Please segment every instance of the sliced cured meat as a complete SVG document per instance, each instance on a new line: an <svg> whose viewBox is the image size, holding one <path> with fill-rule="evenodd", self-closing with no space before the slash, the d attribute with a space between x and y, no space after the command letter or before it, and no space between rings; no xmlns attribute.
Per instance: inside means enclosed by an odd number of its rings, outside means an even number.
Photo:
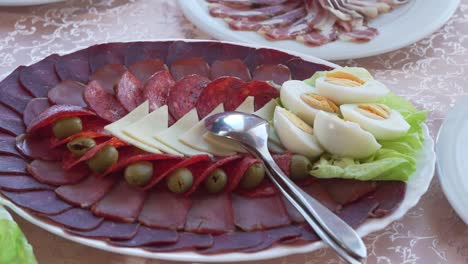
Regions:
<svg viewBox="0 0 468 264"><path fill-rule="evenodd" d="M253 79L256 80L268 82L273 82L278 85L282 85L285 82L291 79L291 73L290 69L286 66L282 64L262 64L256 68L253 74Z"/></svg>
<svg viewBox="0 0 468 264"><path fill-rule="evenodd" d="M296 41L297 40L302 43L311 46L320 46L331 42L336 40L338 36L336 31L334 27L329 30L325 31L312 31L306 34L301 35L296 37Z"/></svg>
<svg viewBox="0 0 468 264"><path fill-rule="evenodd" d="M2 95L0 98L0 102L15 110L18 113L22 113L29 101L33 98L30 93L26 90L24 88L21 84L19 80L19 76L24 66L20 66L7 76L4 80L0 82L0 92Z"/></svg>
<svg viewBox="0 0 468 264"><path fill-rule="evenodd" d="M17 114L12 110L0 103L0 131L2 131L10 134L15 136L24 133L25 127L23 121L19 115Z"/></svg>
<svg viewBox="0 0 468 264"><path fill-rule="evenodd" d="M104 221L100 226L95 229L89 231L85 231L67 230L69 233L80 236L84 237L93 238L103 239L126 240L133 238L137 232L139 228L139 224L133 223L121 223L110 221Z"/></svg>
<svg viewBox="0 0 468 264"><path fill-rule="evenodd" d="M264 230L265 237L264 241L260 244L251 248L249 248L242 251L246 252L257 252L265 249L270 247L275 244L283 241L288 240L294 239L300 237L302 233L300 229L300 227L292 225L293 226L289 226L277 228L265 231Z"/></svg>
<svg viewBox="0 0 468 264"><path fill-rule="evenodd" d="M109 122L99 117L95 116L90 116L92 117L82 117L83 129L86 133L86 131L99 133L103 134L110 135L107 131L105 131L104 127L109 124Z"/></svg>
<svg viewBox="0 0 468 264"><path fill-rule="evenodd" d="M217 42L212 43L206 43L207 48L206 48L209 52L205 54L205 58L208 62L212 62L215 60L226 60L239 59L243 60L251 54L255 52L255 49L253 48L242 46L225 43Z"/></svg>
<svg viewBox="0 0 468 264"><path fill-rule="evenodd" d="M111 64L123 64L124 60L125 52L129 44L125 43L108 43L106 44L96 45L89 48L89 65L92 73L96 72L97 70L106 65Z"/></svg>
<svg viewBox="0 0 468 264"><path fill-rule="evenodd" d="M224 169L228 177L228 183L225 190L226 193L229 193L236 189L243 176L249 167L254 164L259 162L258 160L252 157L245 157L236 161L229 163L229 166L225 166Z"/></svg>
<svg viewBox="0 0 468 264"><path fill-rule="evenodd" d="M372 215L376 217L382 217L386 215L393 210L400 204L404 197L406 190L406 185L404 182L391 181L387 182L380 182L376 190L372 195L373 199L379 203L379 206L374 210Z"/></svg>
<svg viewBox="0 0 468 264"><path fill-rule="evenodd" d="M367 181L348 180L340 179L332 179L334 180L329 180L325 182L326 189L334 201L340 204L345 204L350 203L355 201L376 189L377 185L375 182Z"/></svg>
<svg viewBox="0 0 468 264"><path fill-rule="evenodd" d="M290 175L290 167L292 155L291 153L287 153L283 154L273 154L272 156L275 162L285 174L289 177Z"/></svg>
<svg viewBox="0 0 468 264"><path fill-rule="evenodd" d="M370 216L374 210L378 207L379 203L375 200L369 197L365 197L355 202L347 205L337 214L337 215L345 221L349 225L354 228L356 228Z"/></svg>
<svg viewBox="0 0 468 264"><path fill-rule="evenodd" d="M84 107L88 106L84 100L84 91L86 87L85 85L79 82L70 80L64 80L51 89L48 93L48 97L51 102L55 104L74 105Z"/></svg>
<svg viewBox="0 0 468 264"><path fill-rule="evenodd" d="M126 67L121 64L108 64L99 69L90 76L90 81L98 81L99 83L108 93L113 94L115 93L114 89L118 84L119 80L120 80L122 75L126 72Z"/></svg>
<svg viewBox="0 0 468 264"><path fill-rule="evenodd" d="M295 39L296 36L310 32L313 29L309 25L306 18L301 18L292 24L287 26L281 27L261 27L257 32L265 37L265 38L275 40L282 40Z"/></svg>
<svg viewBox="0 0 468 264"><path fill-rule="evenodd" d="M196 74L206 77L210 77L210 68L207 62L203 58L197 57L193 57L191 58L181 59L176 61L171 65L170 70L173 77L177 81L189 75Z"/></svg>
<svg viewBox="0 0 468 264"><path fill-rule="evenodd" d="M108 193L98 202L92 206L92 210L95 215L105 217L108 219L114 219L118 221L131 223L135 221L137 218L143 205L146 195L144 191L140 189L130 186L123 180L119 183Z"/></svg>
<svg viewBox="0 0 468 264"><path fill-rule="evenodd" d="M184 59L197 57L202 58L206 57L212 51L207 49L208 43L204 42L205 41L196 42L174 41L169 46L167 54L166 63L171 66L175 62L180 60L184 60ZM210 62L212 61L207 61Z"/></svg>
<svg viewBox="0 0 468 264"><path fill-rule="evenodd" d="M278 195L261 198L250 198L232 194L232 202L234 221L235 225L244 231L251 232L251 231L268 229L285 226L290 224L290 220L285 209L280 196Z"/></svg>
<svg viewBox="0 0 468 264"><path fill-rule="evenodd" d="M254 96L255 100L254 99L255 111L262 107L271 100L279 97L279 90L267 83L262 81L253 81L246 83L240 88L240 92L237 93L238 101L244 101L239 98L245 98L249 96ZM230 102L237 101L231 99ZM228 108L229 104L225 107Z"/></svg>
<svg viewBox="0 0 468 264"><path fill-rule="evenodd" d="M266 233L259 231L255 232L237 232L224 234L214 237L213 246L198 252L205 254L216 254L231 251L242 251L245 249L253 248L261 244L266 238Z"/></svg>
<svg viewBox="0 0 468 264"><path fill-rule="evenodd" d="M265 180L256 187L252 189L247 190L241 189L237 189L236 192L237 193L243 196L251 198L259 198L272 196L279 193L279 191L275 185L270 181L269 180Z"/></svg>
<svg viewBox="0 0 468 264"><path fill-rule="evenodd" d="M2 175L0 178L0 189L16 192L20 192L38 190L52 190L53 188L52 186L40 183L30 176L12 175Z"/></svg>
<svg viewBox="0 0 468 264"><path fill-rule="evenodd" d="M64 148L58 148L50 149L50 139L38 136L32 136L34 135L28 136L22 135L17 138L16 145L17 148L23 155L32 159L40 159L50 161L57 161L62 159L64 152Z"/></svg>
<svg viewBox="0 0 468 264"><path fill-rule="evenodd" d="M85 168L78 168L71 170L65 171L62 167L61 162L54 162L39 160L35 160L29 164L27 168L33 177L40 182L51 185L58 186L63 185L76 184L87 176L90 172Z"/></svg>
<svg viewBox="0 0 468 264"><path fill-rule="evenodd" d="M277 5L282 4L288 1L289 0L210 0L207 2L216 3L222 3L226 5L232 6L245 7L256 7L266 5Z"/></svg>
<svg viewBox="0 0 468 264"><path fill-rule="evenodd" d="M144 226L140 226L137 232L133 238L129 240L125 240L113 241L110 242L112 245L124 247L137 247L149 245L175 243L178 239L178 233L173 230L165 230L161 229L149 228Z"/></svg>
<svg viewBox="0 0 468 264"><path fill-rule="evenodd" d="M144 101L143 90L143 85L131 72L127 71L122 76L120 80L116 89L116 96L121 105L129 112L130 112L138 106Z"/></svg>
<svg viewBox="0 0 468 264"><path fill-rule="evenodd" d="M253 72L254 72L257 67L264 64L283 64L293 58L294 58L294 56L287 54L287 53L275 50L263 48L260 48L255 51L245 58L245 61L252 73Z"/></svg>
<svg viewBox="0 0 468 264"><path fill-rule="evenodd" d="M292 79L297 80L304 80L310 78L315 72L320 71L328 71L333 69L329 66L324 65L305 61L299 58L296 58L286 62L286 64L289 68L291 71L292 75Z"/></svg>
<svg viewBox="0 0 468 264"><path fill-rule="evenodd" d="M323 205L329 209L334 212L337 212L341 207L341 205L331 197L326 188L324 184L320 181L317 182L303 188L304 191L313 197ZM342 187L345 188L347 187Z"/></svg>
<svg viewBox="0 0 468 264"><path fill-rule="evenodd" d="M175 84L175 81L169 71L165 70L161 70L156 73L149 78L144 86L143 91L144 98L148 100L149 102L150 111L153 111L158 108L167 104L168 99L170 91L172 91ZM194 88L192 89L197 89L196 85Z"/></svg>
<svg viewBox="0 0 468 264"><path fill-rule="evenodd" d="M177 120L184 116L187 113L196 106L198 100L200 95L205 88L210 82L208 78L198 75L189 75L180 80L176 82L174 86L169 92L169 96L167 100L167 103L170 114Z"/></svg>
<svg viewBox="0 0 468 264"><path fill-rule="evenodd" d="M168 41L164 42L135 42L128 45L126 50L125 57L125 65L130 66L138 62L149 59L156 59L165 60L167 56L169 44L173 43Z"/></svg>
<svg viewBox="0 0 468 264"><path fill-rule="evenodd" d="M212 80L222 77L230 76L231 77L236 77L244 81L248 81L252 79L249 71L246 65L242 60L238 59L233 59L231 60L215 60L211 66L211 73L210 75Z"/></svg>
<svg viewBox="0 0 468 264"><path fill-rule="evenodd" d="M303 225L299 226L299 231L301 232L301 236L295 239L293 239L289 241L285 241L282 243L296 244L294 243L303 244L309 242L319 241L320 239L317 235L309 225Z"/></svg>
<svg viewBox="0 0 468 264"><path fill-rule="evenodd" d="M228 194L222 194L220 195L207 195L199 196L193 199L193 203L187 216L187 221L185 225L185 230L198 233L202 233L219 234L236 230L233 220L231 202L230 198Z"/></svg>
<svg viewBox="0 0 468 264"><path fill-rule="evenodd" d="M53 123L56 120L63 117L78 116L93 116L96 114L84 108L78 106L60 105L53 105L47 109L34 119L31 122L27 128L27 133L32 133L40 128L41 128Z"/></svg>
<svg viewBox="0 0 468 264"><path fill-rule="evenodd" d="M302 1L293 1L290 3L288 3L270 6L250 9L239 9L226 6L222 5L216 5L210 6L209 11L212 16L224 18L240 19L257 20L264 20L287 12L292 10L296 8L300 5Z"/></svg>
<svg viewBox="0 0 468 264"><path fill-rule="evenodd" d="M179 233L178 241L175 243L164 245L150 246L144 247L144 249L153 252L170 252L183 250L207 248L213 245L213 237L208 234L198 234L186 232L181 232L183 233Z"/></svg>
<svg viewBox="0 0 468 264"><path fill-rule="evenodd" d="M108 177L102 178L88 177L83 181L77 184L73 185L59 186L55 191L60 198L76 206L84 208L88 207L94 204L107 194L112 188L116 181L115 177Z"/></svg>
<svg viewBox="0 0 468 264"><path fill-rule="evenodd" d="M125 116L127 112L117 99L111 94L106 91L97 81L91 81L88 85L85 90L84 96L85 100L91 109L95 111L97 115L107 121L112 122L116 121Z"/></svg>
<svg viewBox="0 0 468 264"><path fill-rule="evenodd" d="M166 191L158 190L151 193L147 199L139 216L138 220L143 224L150 227L175 230L180 230L184 228L188 211L191 205L191 200Z"/></svg>
<svg viewBox="0 0 468 264"><path fill-rule="evenodd" d="M80 137L94 138L92 139L106 137L112 137L108 134L100 133L101 132L88 131L84 131L79 133L78 133L61 140L55 137L51 138L50 143L50 149L55 148L64 145L73 140Z"/></svg>
<svg viewBox="0 0 468 264"><path fill-rule="evenodd" d="M364 27L361 29L354 29L353 31L349 32L341 32L338 37L342 40L352 42L367 42L371 40L376 37L378 33L377 29L370 27Z"/></svg>
<svg viewBox="0 0 468 264"><path fill-rule="evenodd" d="M6 133L0 131L0 139L5 140L5 139L9 140L7 139L15 138L15 137Z"/></svg>
<svg viewBox="0 0 468 264"><path fill-rule="evenodd" d="M4 138L0 138L0 154L3 155L11 155L19 157L23 157L22 156L18 151L15 146L16 146L16 139L13 137L6 137Z"/></svg>
<svg viewBox="0 0 468 264"><path fill-rule="evenodd" d="M61 80L70 80L79 82L83 83L87 83L89 80L90 73L89 60L88 62L89 54L89 49L84 49L79 51L66 55L60 57L55 64L55 69L57 73Z"/></svg>
<svg viewBox="0 0 468 264"><path fill-rule="evenodd" d="M0 174L18 174L23 175L27 174L27 172L26 168L27 164L25 160L24 159L12 156L0 156Z"/></svg>
<svg viewBox="0 0 468 264"><path fill-rule="evenodd" d="M146 60L140 61L133 64L129 67L129 71L142 83L144 84L151 76L157 72L165 70L167 70L167 67L161 59L148 59Z"/></svg>
<svg viewBox="0 0 468 264"><path fill-rule="evenodd" d="M23 121L26 127L30 124L32 120L43 112L48 108L51 106L49 102L48 98L35 98L30 101L29 102L24 110L23 117Z"/></svg>
<svg viewBox="0 0 468 264"><path fill-rule="evenodd" d="M59 83L60 81L55 71L55 64L60 56L53 54L38 62L22 69L19 77L20 81L23 86L27 90L36 97L46 97L49 90Z"/></svg>
<svg viewBox="0 0 468 264"><path fill-rule="evenodd" d="M280 15L273 17L270 19L258 21L254 21L242 19L231 19L228 23L231 28L235 30L243 30L256 31L263 27L270 27L274 28L279 27L284 27L289 25L293 23L297 20L304 16L305 16L306 12L304 7L300 7Z"/></svg>
<svg viewBox="0 0 468 264"><path fill-rule="evenodd" d="M50 220L66 228L81 231L87 231L92 230L98 227L104 220L103 218L97 217L93 215L90 211L78 208L73 208L57 215L47 217L50 219Z"/></svg>
<svg viewBox="0 0 468 264"><path fill-rule="evenodd" d="M47 190L36 191L22 192L12 192L1 190L0 192L15 204L28 209L34 212L47 215L56 215L62 212L71 208L71 205L59 199L53 191Z"/></svg>
<svg viewBox="0 0 468 264"><path fill-rule="evenodd" d="M283 203L290 219L293 223L304 223L305 221L305 220L299 211L283 196L282 195Z"/></svg>
<svg viewBox="0 0 468 264"><path fill-rule="evenodd" d="M208 84L204 90L201 93L196 104L197 111L200 119L204 118L207 115L211 112L221 103L225 103L225 110L230 111L234 110L239 105L243 102L245 98L242 98L242 100L236 98L232 98L230 95L238 93L240 88L245 82L238 78L232 77L223 77L215 80Z"/></svg>

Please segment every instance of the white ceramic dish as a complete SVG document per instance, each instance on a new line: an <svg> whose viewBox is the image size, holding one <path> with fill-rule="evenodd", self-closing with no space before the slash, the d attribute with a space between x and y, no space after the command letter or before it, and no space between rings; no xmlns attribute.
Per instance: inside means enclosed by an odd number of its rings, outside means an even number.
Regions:
<svg viewBox="0 0 468 264"><path fill-rule="evenodd" d="M267 40L257 33L248 31L239 31L231 30L227 24L221 19L210 16L208 12L208 6L206 0L179 0L179 5L188 19L203 31L218 39L223 40L248 43L284 49L318 57L327 60L339 60L366 57L392 51L414 43L429 35L441 27L454 13L459 3L459 0L412 0L407 4L400 7L371 21L370 25L378 28L380 32L379 36L370 42L361 44L338 41L319 47L309 47L295 41L290 40L284 41L271 41Z"/></svg>
<svg viewBox="0 0 468 264"><path fill-rule="evenodd" d="M436 147L439 179L443 190L448 200L454 209L468 226L468 179L467 175L468 167L466 160L468 156L468 136L468 95L457 101L455 106L446 117L439 131Z"/></svg>
<svg viewBox="0 0 468 264"><path fill-rule="evenodd" d="M47 4L65 1L66 0L0 0L0 6L31 6L36 5Z"/></svg>

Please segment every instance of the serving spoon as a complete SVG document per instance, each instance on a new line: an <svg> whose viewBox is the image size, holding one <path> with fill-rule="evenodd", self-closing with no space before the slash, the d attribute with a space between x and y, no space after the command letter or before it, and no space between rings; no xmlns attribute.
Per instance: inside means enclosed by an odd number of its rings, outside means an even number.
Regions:
<svg viewBox="0 0 468 264"><path fill-rule="evenodd" d="M226 112L213 115L205 119L205 125L208 130L215 135L233 140L239 143L249 152L261 160L265 166L267 174L273 183L278 187L281 192L300 213L322 240L333 249L345 260L349 263L361 263L367 257L367 251L363 242L357 233L347 224L327 208L315 199L306 193L287 177L275 162L270 154L267 146L269 125L267 121L257 116L238 112Z"/></svg>

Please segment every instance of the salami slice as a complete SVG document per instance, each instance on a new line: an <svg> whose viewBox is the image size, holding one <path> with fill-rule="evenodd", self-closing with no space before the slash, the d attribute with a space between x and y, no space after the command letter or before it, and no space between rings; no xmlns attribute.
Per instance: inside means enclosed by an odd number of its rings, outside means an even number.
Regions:
<svg viewBox="0 0 468 264"><path fill-rule="evenodd" d="M211 66L211 73L210 75L212 80L222 77L229 76L238 78L244 81L248 81L252 79L249 71L246 65L242 60L238 59L234 59L230 60L215 60Z"/></svg>
<svg viewBox="0 0 468 264"><path fill-rule="evenodd" d="M12 175L2 175L0 178L0 189L15 192L20 192L40 190L53 190L52 186L40 183L30 176Z"/></svg>
<svg viewBox="0 0 468 264"><path fill-rule="evenodd" d="M171 65L170 70L173 77L177 81L189 75L196 74L209 78L210 76L210 68L207 62L203 58L197 57L193 57L191 58L181 59L176 61Z"/></svg>
<svg viewBox="0 0 468 264"><path fill-rule="evenodd" d="M327 71L332 70L332 68L328 66L321 64L314 63L302 60L303 59L298 58L294 58L286 62L286 64L289 68L291 71L293 80L304 80L309 78L318 71Z"/></svg>
<svg viewBox="0 0 468 264"><path fill-rule="evenodd" d="M153 111L158 108L162 106L167 104L167 100L170 92L174 88L175 82L171 74L166 70L162 70L157 72L149 78L144 87L143 92L144 98L148 100L149 102L150 111ZM196 89L196 87L193 88Z"/></svg>
<svg viewBox="0 0 468 264"><path fill-rule="evenodd" d="M165 70L167 70L167 67L162 60L158 59L149 59L141 61L140 61L133 64L129 67L129 71L142 83L145 84L147 80L157 72Z"/></svg>
<svg viewBox="0 0 468 264"><path fill-rule="evenodd" d="M342 179L332 179L326 181L325 187L328 192L333 200L340 204L347 204L355 201L376 189L377 185L375 182L369 181L346 180Z"/></svg>
<svg viewBox="0 0 468 264"><path fill-rule="evenodd" d="M173 230L169 230L150 228L141 225L136 234L132 239L128 240L110 241L112 245L124 247L139 247L149 245L165 244L169 244L177 242L178 238L178 233Z"/></svg>
<svg viewBox="0 0 468 264"><path fill-rule="evenodd" d="M64 80L51 89L48 93L48 97L51 102L55 104L74 105L84 107L88 106L84 100L84 91L86 87L85 85L79 82L70 80Z"/></svg>
<svg viewBox="0 0 468 264"><path fill-rule="evenodd" d="M22 156L15 146L16 146L16 139L13 137L8 137L4 138L0 138L0 154L3 155L11 155L16 156L21 158Z"/></svg>
<svg viewBox="0 0 468 264"><path fill-rule="evenodd" d="M65 171L62 167L61 162L51 162L40 160L35 160L29 164L27 168L33 177L40 182L47 184L56 186L65 185L76 184L87 176L90 172L85 168L77 168L73 170Z"/></svg>
<svg viewBox="0 0 468 264"><path fill-rule="evenodd" d="M67 230L67 232L76 235L84 237L102 239L127 240L133 238L137 232L139 228L139 224L133 223L120 223L112 221L104 221L100 226L95 229L88 231Z"/></svg>
<svg viewBox="0 0 468 264"><path fill-rule="evenodd" d="M39 136L23 136L18 136L16 143L17 148L23 155L32 159L40 159L50 161L58 161L62 159L64 152L64 148L58 148L50 149L50 140L47 138Z"/></svg>
<svg viewBox="0 0 468 264"><path fill-rule="evenodd" d="M106 44L96 45L89 48L89 64L90 68L93 73L102 67L109 64L124 64L124 58L127 47L130 44L124 43L108 43Z"/></svg>
<svg viewBox="0 0 468 264"><path fill-rule="evenodd" d="M301 236L302 232L298 226L291 225L291 226L282 227L264 231L266 238L259 245L243 250L245 252L258 252L262 250L266 249L272 246L277 243L287 240L295 239Z"/></svg>
<svg viewBox="0 0 468 264"><path fill-rule="evenodd" d="M181 232L183 233L179 233L179 237L177 242L172 244L164 245L160 245L150 246L144 247L144 249L152 252L170 252L183 250L198 249L207 248L213 245L213 237L208 234L198 234L186 232Z"/></svg>
<svg viewBox="0 0 468 264"><path fill-rule="evenodd" d="M87 83L89 80L90 73L89 60L88 62L89 54L89 49L84 49L79 51L66 55L60 57L55 64L55 69L57 73L61 80L70 80L79 82L83 83Z"/></svg>
<svg viewBox="0 0 468 264"><path fill-rule="evenodd" d="M248 65L251 72L254 72L257 67L261 65L267 64L274 65L280 64L284 64L295 57L291 55L284 52L265 48L261 48L256 50L256 52L250 54L245 60L246 64Z"/></svg>
<svg viewBox="0 0 468 264"><path fill-rule="evenodd" d="M130 112L138 106L144 101L143 90L143 85L131 72L127 71L122 76L120 80L116 89L116 95L121 105L129 112Z"/></svg>
<svg viewBox="0 0 468 264"><path fill-rule="evenodd" d="M237 160L233 162L229 163L229 166L225 166L224 169L228 177L228 185L226 186L225 193L229 193L236 189L243 176L249 167L254 164L261 162L256 159L252 157L244 157L244 158Z"/></svg>
<svg viewBox="0 0 468 264"><path fill-rule="evenodd" d="M0 82L0 92L2 95L0 98L0 102L15 110L18 113L22 113L29 101L33 98L30 93L26 90L24 88L21 84L19 80L19 76L21 71L23 70L24 66L20 66L7 76L4 80Z"/></svg>
<svg viewBox="0 0 468 264"><path fill-rule="evenodd" d="M253 81L246 83L240 88L240 92L236 93L238 98L237 101L243 101L242 98L246 98L248 96L254 96L255 100L254 99L255 110L262 108L265 104L274 99L279 97L279 90L267 83L262 81Z"/></svg>
<svg viewBox="0 0 468 264"><path fill-rule="evenodd" d="M31 122L27 128L27 133L32 133L40 128L44 127L51 124L56 120L63 117L78 116L93 116L96 114L79 106L59 105L53 105L47 109L42 113L34 119Z"/></svg>
<svg viewBox="0 0 468 264"><path fill-rule="evenodd" d="M12 156L0 156L0 174L13 174L26 175L27 173L26 167L27 165L26 161L22 158L20 158Z"/></svg>
<svg viewBox="0 0 468 264"><path fill-rule="evenodd" d="M180 80L176 82L174 86L169 92L169 96L167 100L168 108L171 115L177 120L184 116L187 113L196 106L198 100L200 95L205 88L210 82L208 78L198 75L189 75Z"/></svg>
<svg viewBox="0 0 468 264"><path fill-rule="evenodd" d="M60 200L53 191L47 190L36 191L22 192L12 192L1 190L0 192L6 197L14 203L22 207L30 210L36 213L48 215L56 215L67 210L71 208L71 205Z"/></svg>
<svg viewBox="0 0 468 264"><path fill-rule="evenodd" d="M30 93L36 97L46 97L49 90L59 83L60 81L55 71L55 64L60 56L53 54L40 61L21 70L19 78L21 83Z"/></svg>
<svg viewBox="0 0 468 264"><path fill-rule="evenodd" d="M259 231L255 232L236 232L219 235L214 237L213 246L206 249L200 251L200 253L205 254L217 254L225 252L233 252L244 251L242 250L253 248L261 244L266 238L266 233Z"/></svg>
<svg viewBox="0 0 468 264"><path fill-rule="evenodd" d="M253 79L256 80L268 82L272 82L278 85L282 85L285 82L291 79L291 72L288 67L282 64L262 64L256 68L254 73L253 74Z"/></svg>
<svg viewBox="0 0 468 264"><path fill-rule="evenodd" d="M90 76L90 81L98 81L99 83L108 93L113 94L115 93L114 89L118 84L122 76L127 70L122 64L108 64L99 69Z"/></svg>
<svg viewBox="0 0 468 264"><path fill-rule="evenodd" d="M26 126L30 124L32 120L43 112L51 106L49 102L48 98L34 98L29 102L24 110L23 117L23 121Z"/></svg>
<svg viewBox="0 0 468 264"><path fill-rule="evenodd" d="M24 133L25 127L21 118L21 117L12 110L0 103L0 131L2 131L15 136Z"/></svg>
<svg viewBox="0 0 468 264"><path fill-rule="evenodd" d="M97 217L93 215L90 211L78 208L74 208L53 216L49 216L48 219L66 228L81 231L89 231L97 228L104 220L103 218Z"/></svg>
<svg viewBox="0 0 468 264"><path fill-rule="evenodd" d="M125 65L130 66L138 62L149 59L156 59L165 60L167 56L169 46L172 42L168 41L162 42L135 42L128 45L125 55Z"/></svg>
<svg viewBox="0 0 468 264"><path fill-rule="evenodd" d="M111 94L106 91L97 81L91 81L88 85L85 90L84 96L85 100L91 109L95 111L97 115L107 121L112 122L116 121L125 116L127 112L117 99Z"/></svg>
<svg viewBox="0 0 468 264"><path fill-rule="evenodd" d="M231 95L239 92L240 88L245 82L238 78L232 77L223 77L215 80L210 83L206 87L201 93L198 99L196 106L200 120L207 115L217 106L221 103L225 103L225 110L230 111L234 110L239 105L243 102L245 98L240 99L234 98Z"/></svg>
<svg viewBox="0 0 468 264"><path fill-rule="evenodd" d="M394 210L401 202L404 198L406 190L406 185L404 182L392 181L387 182L381 182L372 196L374 200L376 200L380 205L374 210L372 215L376 217L382 217L386 215L390 212Z"/></svg>

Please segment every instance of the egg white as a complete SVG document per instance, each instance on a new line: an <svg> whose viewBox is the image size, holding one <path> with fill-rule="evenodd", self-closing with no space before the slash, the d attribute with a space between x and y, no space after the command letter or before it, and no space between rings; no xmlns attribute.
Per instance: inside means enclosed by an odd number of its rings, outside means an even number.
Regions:
<svg viewBox="0 0 468 264"><path fill-rule="evenodd" d="M280 91L280 99L282 104L289 110L309 125L313 125L314 120L316 115L320 110L310 106L301 99L301 95L307 93L317 93L316 89L308 85L302 81L295 80L291 80L284 83Z"/></svg>

